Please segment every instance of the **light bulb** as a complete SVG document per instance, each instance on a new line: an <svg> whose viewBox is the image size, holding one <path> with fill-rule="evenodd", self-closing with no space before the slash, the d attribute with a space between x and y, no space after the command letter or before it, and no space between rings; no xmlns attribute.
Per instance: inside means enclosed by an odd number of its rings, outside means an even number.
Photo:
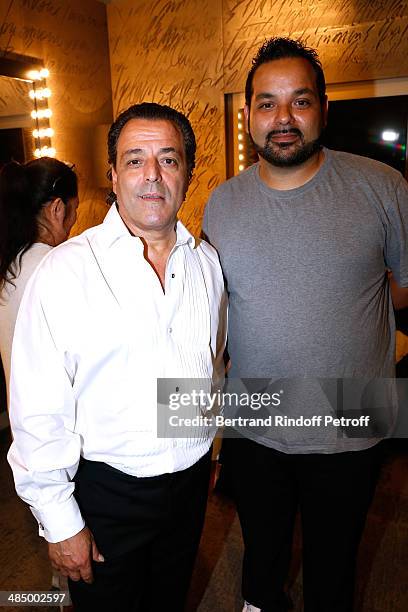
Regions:
<svg viewBox="0 0 408 612"><path fill-rule="evenodd" d="M398 140L399 136L399 134L393 130L384 130L382 133L382 140L388 142L394 142Z"/></svg>

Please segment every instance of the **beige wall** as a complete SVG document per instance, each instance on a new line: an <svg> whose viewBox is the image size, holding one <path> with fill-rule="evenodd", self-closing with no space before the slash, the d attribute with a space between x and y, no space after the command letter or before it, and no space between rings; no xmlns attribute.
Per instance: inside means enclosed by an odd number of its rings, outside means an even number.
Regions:
<svg viewBox="0 0 408 612"><path fill-rule="evenodd" d="M239 2L233 0L223 0L224 12L224 44L225 86L227 91L241 91L252 56L265 39L276 34L300 39L307 45L317 49L323 64L327 82L340 82L402 76L408 76L408 3L402 0L246 0Z"/></svg>
<svg viewBox="0 0 408 612"><path fill-rule="evenodd" d="M402 76L408 76L408 3L402 0L241 0L112 0L108 7L108 12L114 115L131 104L145 100L167 103L188 114L198 137L198 166L180 217L194 233L199 231L203 208L210 190L225 177L224 93L243 91L245 79L252 57L264 39L274 35L287 35L297 38L318 49L329 82L342 82Z"/></svg>
<svg viewBox="0 0 408 612"><path fill-rule="evenodd" d="M57 158L75 163L80 179L80 205L77 223L72 233L77 233L89 226L100 222L106 212L105 195L106 190L99 188L93 164L95 132L100 124L110 123L112 119L111 87L106 14L105 6L95 0L55 0L49 1L16 0L0 2L0 50L2 54L8 51L41 59L51 72L47 84L53 92L49 104L53 112L50 123L55 132L52 145L57 149Z"/></svg>
<svg viewBox="0 0 408 612"><path fill-rule="evenodd" d="M198 231L205 201L208 193L224 176L224 161L223 157L224 137L222 86L222 22L221 3L210 0L176 0L162 1L140 0L136 2L131 0L126 2L113 2L108 7L114 116L132 104L143 101L153 101L174 106L190 118L198 138L198 151L197 166L186 203L181 210L181 218L191 230Z"/></svg>

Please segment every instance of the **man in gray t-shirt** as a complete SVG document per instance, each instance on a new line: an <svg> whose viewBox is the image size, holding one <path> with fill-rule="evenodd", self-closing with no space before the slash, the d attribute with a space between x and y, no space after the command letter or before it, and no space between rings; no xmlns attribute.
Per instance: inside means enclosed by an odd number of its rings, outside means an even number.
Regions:
<svg viewBox="0 0 408 612"><path fill-rule="evenodd" d="M249 135L259 155L259 163L220 186L211 196L205 214L204 231L219 253L229 292L229 351L231 358L230 378L262 379L258 391L265 387L265 381L279 379L281 403L272 416L290 417L295 425L276 424L266 428L239 430L243 438L227 440L226 467L231 476L245 543L243 582L244 610L275 612L288 609L283 588L288 569L294 517L299 505L302 515L305 612L350 612L352 608L356 552L375 485L379 462L378 442L391 428L394 416L394 320L386 269L390 269L400 287L408 287L408 187L399 172L370 159L322 148L318 141L328 115L324 76L316 53L295 41L280 38L268 40L258 52L247 80L245 113ZM314 424L305 425L306 418L315 417ZM341 427L332 425L339 418Z"/></svg>

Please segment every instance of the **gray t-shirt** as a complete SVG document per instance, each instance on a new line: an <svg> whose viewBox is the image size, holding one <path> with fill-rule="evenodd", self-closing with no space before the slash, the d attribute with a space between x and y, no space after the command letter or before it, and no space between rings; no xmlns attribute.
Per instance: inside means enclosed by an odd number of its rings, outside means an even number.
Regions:
<svg viewBox="0 0 408 612"><path fill-rule="evenodd" d="M385 268L390 268L400 286L408 286L408 186L400 173L381 163L364 157L324 149L325 159L317 174L307 183L299 188L283 191L270 188L260 179L258 163L221 185L213 192L206 209L203 230L219 253L229 293L229 349L232 365L230 377L297 379L278 383L279 391L284 390L278 412L292 417L332 414L341 391L343 399L337 414L352 414L356 403L356 384L362 393L365 408L369 405L374 411L395 405L392 385L386 385L371 403L372 387L363 391L369 380L394 376L394 320ZM322 427L270 427L265 430L244 431L244 435L284 452L337 452L367 448L382 436L374 423L374 429ZM327 379L346 379L339 388L339 381Z"/></svg>

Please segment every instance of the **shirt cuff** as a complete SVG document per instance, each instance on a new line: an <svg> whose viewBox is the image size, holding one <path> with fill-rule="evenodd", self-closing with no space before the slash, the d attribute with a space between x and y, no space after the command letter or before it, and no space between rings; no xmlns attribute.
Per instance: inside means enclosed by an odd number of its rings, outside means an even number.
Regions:
<svg viewBox="0 0 408 612"><path fill-rule="evenodd" d="M49 504L46 509L40 510L30 507L31 511L38 523L39 527L39 535L43 537L50 543L60 542L75 535L84 528L85 524L81 514L77 503L73 497L71 497L62 503L54 504Z"/></svg>

